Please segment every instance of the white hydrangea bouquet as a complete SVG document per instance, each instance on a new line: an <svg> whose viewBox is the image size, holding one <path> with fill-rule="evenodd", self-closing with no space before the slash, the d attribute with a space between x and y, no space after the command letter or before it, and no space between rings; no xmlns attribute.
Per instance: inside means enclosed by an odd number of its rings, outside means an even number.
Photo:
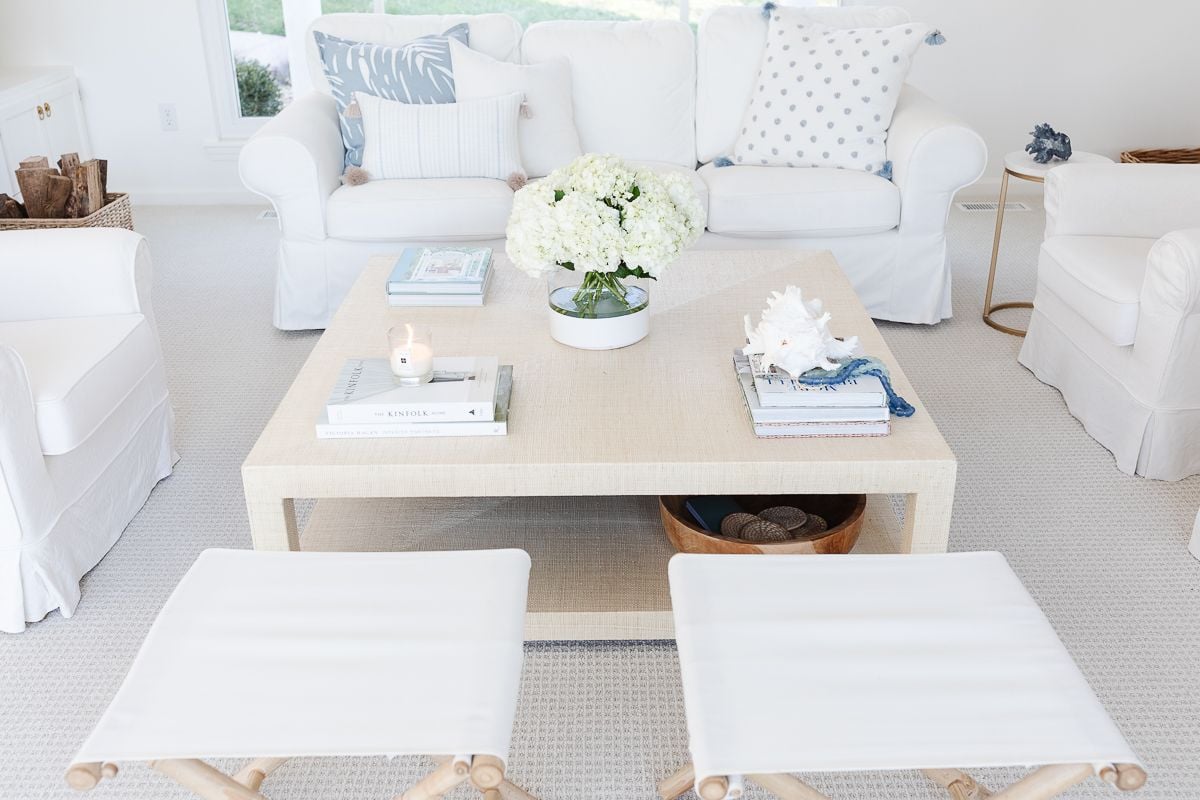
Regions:
<svg viewBox="0 0 1200 800"><path fill-rule="evenodd" d="M705 211L687 176L681 173L658 173L629 167L618 156L587 154L540 180L528 184L516 192L508 225L506 252L516 267L534 277L548 276L563 268L582 276L572 293L573 310L579 317L595 317L602 298L610 297L629 311L635 310L629 287L621 281L627 278L657 279L704 230ZM645 293L638 293L644 306Z"/></svg>

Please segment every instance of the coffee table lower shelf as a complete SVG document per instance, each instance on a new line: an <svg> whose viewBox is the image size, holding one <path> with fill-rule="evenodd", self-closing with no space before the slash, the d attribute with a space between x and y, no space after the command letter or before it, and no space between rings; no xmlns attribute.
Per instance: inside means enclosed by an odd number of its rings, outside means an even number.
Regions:
<svg viewBox="0 0 1200 800"><path fill-rule="evenodd" d="M616 497L480 498L462 499L328 499L317 502L301 535L301 549L324 551L434 550L513 547L528 551L532 559L526 637L530 641L669 640L674 638L667 579L667 562L675 552L662 531L655 497ZM897 553L901 527L887 496L869 496L863 531L854 553Z"/></svg>

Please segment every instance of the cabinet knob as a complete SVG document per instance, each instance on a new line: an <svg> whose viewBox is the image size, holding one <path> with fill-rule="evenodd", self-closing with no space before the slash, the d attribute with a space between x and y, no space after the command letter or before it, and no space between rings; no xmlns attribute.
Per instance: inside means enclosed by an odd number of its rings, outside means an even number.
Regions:
<svg viewBox="0 0 1200 800"><path fill-rule="evenodd" d="M51 116L52 112L51 110L51 106L48 102L44 102L43 106L44 108L45 115L47 118Z"/></svg>
<svg viewBox="0 0 1200 800"><path fill-rule="evenodd" d="M46 115L42 105L39 104L36 109L39 120L44 120Z"/></svg>

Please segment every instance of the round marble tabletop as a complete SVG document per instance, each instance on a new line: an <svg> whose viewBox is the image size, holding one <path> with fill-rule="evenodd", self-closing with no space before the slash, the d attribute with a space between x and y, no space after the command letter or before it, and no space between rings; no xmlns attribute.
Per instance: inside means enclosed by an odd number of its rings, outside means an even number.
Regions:
<svg viewBox="0 0 1200 800"><path fill-rule="evenodd" d="M1110 158L1099 154L1076 150L1068 161L1055 160L1045 164L1036 163L1026 151L1015 151L1007 154L1004 159L1004 168L1018 177L1036 180L1044 180L1045 174L1052 168L1066 164L1087 163L1098 164L1105 163L1109 164L1114 163Z"/></svg>

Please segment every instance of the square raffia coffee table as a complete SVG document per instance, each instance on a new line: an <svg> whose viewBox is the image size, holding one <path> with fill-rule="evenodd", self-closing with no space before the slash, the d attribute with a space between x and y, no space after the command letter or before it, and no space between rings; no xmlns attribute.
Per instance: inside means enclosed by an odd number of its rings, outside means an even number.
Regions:
<svg viewBox="0 0 1200 800"><path fill-rule="evenodd" d="M388 308L384 286L393 258L372 258L308 359L244 463L243 476L255 549L366 550L522 547L533 556L527 632L530 639L669 639L673 633L665 568L672 550L658 522L657 495L707 494L866 493L869 497L864 532L854 552L944 552L947 547L956 470L955 458L832 256L826 252L766 251L703 251L687 253L651 290L651 332L645 340L625 349L598 352L570 349L549 338L546 288L515 270L499 252L485 306L474 308ZM894 419L890 436L872 438L756 439L731 364L732 350L744 341L743 315L758 315L770 293L793 284L825 302L835 335L858 335L864 351L888 364L896 390L917 408L913 418ZM514 369L514 385L507 437L317 440L313 427L346 358L386 356L388 327L408 321L431 325L435 352L441 355L494 355ZM302 538L296 519L295 499L316 499ZM906 496L902 526L885 495Z"/></svg>

